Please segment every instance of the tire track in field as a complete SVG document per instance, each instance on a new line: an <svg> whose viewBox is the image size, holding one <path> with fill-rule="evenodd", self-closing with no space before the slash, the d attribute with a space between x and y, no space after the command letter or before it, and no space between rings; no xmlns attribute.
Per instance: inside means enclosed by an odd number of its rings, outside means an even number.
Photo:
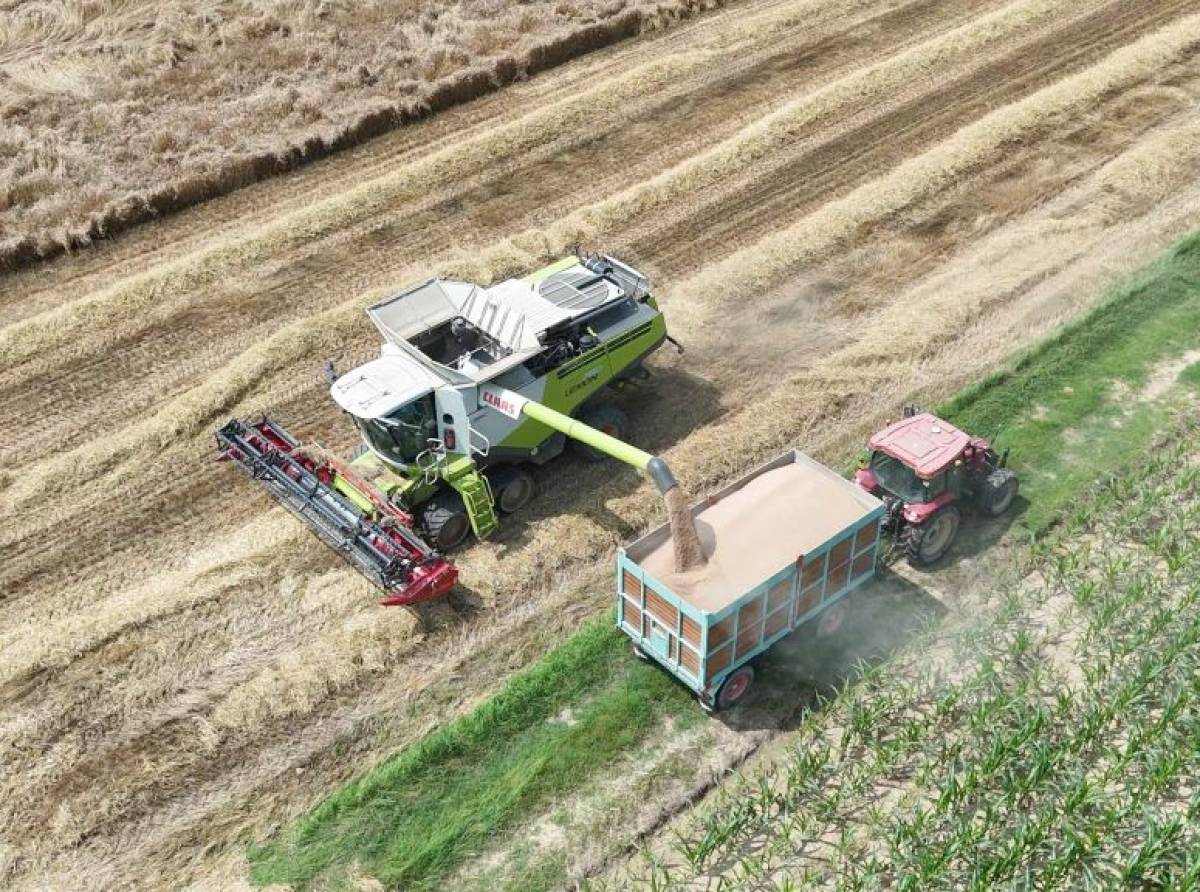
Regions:
<svg viewBox="0 0 1200 892"><path fill-rule="evenodd" d="M461 561L468 574L488 575L497 594L487 624L466 623L438 631L419 649L394 638L380 646L396 656L380 670L357 670L342 678L344 660L369 652L377 625L402 614L377 611L369 604L346 616L346 593L315 592L308 607L255 611L255 590L272 597L269 583L203 602L197 616L187 609L153 616L154 602L139 606L146 623L106 637L105 654L118 660L120 647L144 648L161 639L167 648L213 629L228 635L231 665L207 678L199 669L216 651L204 648L188 655L186 692L171 692L169 663L145 659L146 683L119 675L132 659L115 667L114 684L90 688L102 704L71 696L69 678L108 664L82 640L83 657L27 681L30 703L60 697L66 721L43 716L26 738L35 753L39 741L56 741L53 761L30 761L44 773L28 782L54 793L36 806L47 820L23 845L31 859L16 878L19 886L42 879L61 886L119 885L136 876L140 886L177 882L197 869L191 854L201 846L227 844L310 798L389 745L355 728L354 718L365 718L395 702L395 691L422 684L448 660L444 645L553 598L554 566L529 569L514 562L540 552L548 535L572 554L560 569L594 566L597 543L608 538L604 513L554 518L544 502L527 531L511 529L521 555L504 555L489 545L469 551ZM55 560L76 558L84 567L62 591L31 577L21 592L42 595L2 619L7 633L24 623L45 623L88 604L87 559L110 561L115 538L131 560L151 551L144 567L124 575L118 559L109 563L118 587L173 565L170 558L212 537L214 524L230 530L237 521L263 517L262 501L242 492L230 506L210 468L184 463L197 445L184 439L141 467L117 468L122 478L81 481L80 491L67 491L68 507L93 509L77 518L98 547L44 553L37 563L52 572ZM865 405L845 398L874 383L891 381L874 399L900 392L915 373L894 360L873 359L879 368L865 376L858 371L865 354L849 350L844 372L782 380L726 421L688 436L673 450L696 481L726 474L779 438L824 422L834 427L855 423L852 413ZM330 430L338 418L321 399L320 386L300 387L288 380L301 361L292 359L258 383L319 430ZM935 301L923 315L954 334L933 357L961 378L986 355L959 319ZM650 495L612 480L592 493L630 525L657 515ZM791 275L798 263L795 243L800 218L761 265L741 254L742 270L760 271L768 282ZM594 509L576 487L592 490L589 481L556 468L547 500L562 510ZM261 671L262 661L286 659L288 643L302 640L312 655L336 643L329 668L310 656L277 681ZM1003 310L1013 326L1023 293L1019 288L997 305L982 287L976 296L983 320ZM913 292L898 287L880 307L874 322L901 331L905 315L895 303ZM717 263L711 275L737 295L757 292L757 272L731 279L730 267ZM672 315L701 321L706 305L686 312L694 281L669 288ZM272 557L281 564L301 554L323 566L337 567L331 559L312 558L313 543L297 542ZM122 522L107 524L94 506L116 494ZM1057 145L1037 131L1015 154L1033 154ZM245 723L212 728L214 716L244 711ZM996 161L964 173L969 183L985 180ZM4 772L18 787L0 787L10 800L21 795L21 774ZM177 503L191 495L209 513L202 517ZM661 409L647 417L652 438L662 426ZM296 698L292 708L269 700L287 690ZM827 251L810 259L817 266L838 261ZM863 248L880 247L882 235L863 237ZM925 221L934 209L911 209L906 214ZM771 413L789 412L786 424L772 424ZM961 248L971 236L963 233L945 249ZM348 760L338 742L349 742L357 758ZM1119 142L1097 154L1117 153L1129 147ZM1119 221L1125 204L1105 210ZM146 542L127 542L144 527ZM446 705L429 703L435 715Z"/></svg>
<svg viewBox="0 0 1200 892"><path fill-rule="evenodd" d="M791 90L793 65L803 64L807 75L818 80L856 66L878 48L881 38L902 43L926 39L933 23L929 3L923 2L871 18L865 30L861 21L796 47L790 42L779 55L742 58L738 65L719 67L719 83L668 91L628 127L604 121L599 133L577 136L574 150L552 145L499 177L465 181L447 196L437 196L406 210L402 228L376 220L374 230L337 236L356 243L344 252L379 271L374 282L362 281L364 288L396 280L399 265L440 251L446 236L437 223L448 214L466 214L461 226L486 235L522 219L507 213L510 208L540 207L539 214L555 215L557 204L571 210L588 195L603 197L612 178L626 179L670 165L689 143L661 139L659 128L672 132L691 127L712 141L736 125L737 118L726 111L737 104L758 110L770 107L772 97ZM39 356L34 364L0 376L7 399L0 399L0 424L11 420L19 435L0 447L0 455L36 453L48 448L68 446L118 422L123 416L103 412L103 396L117 379L142 384L141 395L127 394L132 405L172 395L158 390L159 379L174 380L180 388L207 368L217 368L231 346L254 343L293 318L303 318L316 301L327 302L331 293L358 294L363 290L338 281L337 264L321 259L342 249L325 239L237 281L169 305L147 333L142 324L113 344L108 333L87 356L76 358L81 345L72 343L72 354ZM49 423L26 429L14 420L51 395ZM191 324L201 319L209 341L221 345L198 358L192 354L197 336ZM637 163L613 168L612 157L638 158ZM578 186L578 169L592 172L582 193ZM721 100L706 106L696 98L714 92ZM76 383L70 388L53 386L63 379ZM938 21L942 29L959 20ZM372 262L370 258L383 256L391 262ZM957 15L965 18L972 9L965 7Z"/></svg>

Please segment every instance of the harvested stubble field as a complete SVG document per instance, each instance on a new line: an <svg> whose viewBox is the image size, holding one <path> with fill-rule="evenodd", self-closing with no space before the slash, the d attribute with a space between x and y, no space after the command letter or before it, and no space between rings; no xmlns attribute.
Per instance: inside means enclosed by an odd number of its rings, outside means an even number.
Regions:
<svg viewBox="0 0 1200 892"><path fill-rule="evenodd" d="M671 0L654 3L620 0L528 0L516 5L497 0L405 0L399 3L376 0L210 0L201 4L152 0L6 0L0 4L0 268L82 245L159 215L286 170L637 33L655 30L713 5L713 0Z"/></svg>
<svg viewBox="0 0 1200 892"><path fill-rule="evenodd" d="M1192 111L1200 94L1200 3L774 0L741 4L569 64L274 180L250 186L74 256L4 277L0 337L0 586L0 735L0 877L13 888L233 887L247 876L243 846L471 703L601 608L613 543L658 517L659 502L635 475L563 461L538 475L542 496L495 539L459 556L465 586L450 602L416 613L375 608L371 589L226 468L212 466L210 430L227 415L268 405L295 431L341 449L352 435L323 392L318 363L332 355L344 366L376 350L361 307L384 289L435 270L490 279L582 242L628 257L655 277L673 331L691 348L683 358L661 357L650 385L626 398L638 444L665 453L688 487L702 489L795 442L819 453L843 446L913 396L928 400L966 384L1098 298L1106 284L1193 227L1200 204L1200 128Z"/></svg>

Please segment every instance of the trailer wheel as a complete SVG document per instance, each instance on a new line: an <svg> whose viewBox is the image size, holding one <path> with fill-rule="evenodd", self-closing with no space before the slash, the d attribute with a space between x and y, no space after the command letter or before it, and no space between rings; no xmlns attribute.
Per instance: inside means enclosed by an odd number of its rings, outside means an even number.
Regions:
<svg viewBox="0 0 1200 892"><path fill-rule="evenodd" d="M434 496L422 507L422 520L431 545L438 551L446 553L463 544L471 530L470 520L461 497L454 491L443 491Z"/></svg>
<svg viewBox="0 0 1200 892"><path fill-rule="evenodd" d="M726 709L732 707L744 699L752 684L755 676L753 668L746 664L731 673L722 684L715 698L715 705L717 709Z"/></svg>
<svg viewBox="0 0 1200 892"><path fill-rule="evenodd" d="M523 469L515 467L507 467L498 470L490 475L490 481L495 495L497 508L503 513L510 514L522 509L531 499L534 493L534 482L532 476Z"/></svg>
<svg viewBox="0 0 1200 892"><path fill-rule="evenodd" d="M619 440L625 440L628 427L627 415L615 406L607 403L600 403L584 410L579 417L582 422L602 432ZM589 462L599 462L608 458L607 454L574 439L571 444L576 453Z"/></svg>
<svg viewBox="0 0 1200 892"><path fill-rule="evenodd" d="M849 609L844 597L823 612L817 624L816 632L817 638L830 638L837 634L844 624L845 620L849 613Z"/></svg>

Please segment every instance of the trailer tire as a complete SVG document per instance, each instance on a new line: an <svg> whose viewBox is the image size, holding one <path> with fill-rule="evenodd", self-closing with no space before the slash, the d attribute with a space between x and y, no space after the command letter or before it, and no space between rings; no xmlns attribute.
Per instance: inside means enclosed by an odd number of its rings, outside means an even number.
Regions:
<svg viewBox="0 0 1200 892"><path fill-rule="evenodd" d="M823 611L817 621L815 632L817 638L826 639L836 636L842 628L849 613L849 608L846 597L843 597Z"/></svg>
<svg viewBox="0 0 1200 892"><path fill-rule="evenodd" d="M496 501L496 506L501 513L510 514L522 509L534 496L534 482L532 476L520 467L505 467L489 474L489 479Z"/></svg>
<svg viewBox="0 0 1200 892"><path fill-rule="evenodd" d="M471 533L470 520L461 497L454 491L444 491L436 495L422 506L422 519L425 531L433 548L442 553L446 553L462 545Z"/></svg>
<svg viewBox="0 0 1200 892"><path fill-rule="evenodd" d="M920 524L907 526L902 533L902 544L910 563L918 567L932 565L942 558L950 548L956 538L961 522L961 511L954 505L948 505L940 510L931 519Z"/></svg>
<svg viewBox="0 0 1200 892"><path fill-rule="evenodd" d="M731 708L744 699L753 683L755 675L753 668L748 665L743 665L729 675L722 684L715 698L715 709L722 710Z"/></svg>
<svg viewBox="0 0 1200 892"><path fill-rule="evenodd" d="M580 413L579 420L592 427L619 440L625 440L628 429L628 419L624 412L612 404L600 403L586 409ZM589 462L600 462L610 457L606 454L577 440L571 440L571 446L575 452Z"/></svg>
<svg viewBox="0 0 1200 892"><path fill-rule="evenodd" d="M979 492L978 503L983 512L990 517L999 517L1010 509L1019 491L1019 481L1016 474L1008 468L998 468L987 475Z"/></svg>

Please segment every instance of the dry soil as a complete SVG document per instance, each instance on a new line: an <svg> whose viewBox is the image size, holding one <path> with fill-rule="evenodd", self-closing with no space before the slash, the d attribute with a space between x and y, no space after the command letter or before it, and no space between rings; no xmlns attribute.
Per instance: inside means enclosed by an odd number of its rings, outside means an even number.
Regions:
<svg viewBox="0 0 1200 892"><path fill-rule="evenodd" d="M1115 277L1141 263L1197 222L1200 160L1200 2L1128 0L760 0L587 57L273 181L265 181L81 253L0 279L0 877L7 888L139 889L181 884L228 888L243 880L242 845L485 693L604 603L615 543L662 518L661 500L634 472L561 460L537 474L540 497L489 541L458 556L464 586L449 602L415 613L377 608L373 590L228 467L213 464L213 427L267 404L294 432L343 450L354 434L326 396L319 363L331 355L345 367L378 349L362 309L382 290L439 270L495 276L543 261L577 240L627 258L652 276L673 330L689 351L656 358L652 383L623 397L637 445L664 454L689 491L701 492L794 445L831 459L910 398L931 399L967 382L1092 303Z"/></svg>

